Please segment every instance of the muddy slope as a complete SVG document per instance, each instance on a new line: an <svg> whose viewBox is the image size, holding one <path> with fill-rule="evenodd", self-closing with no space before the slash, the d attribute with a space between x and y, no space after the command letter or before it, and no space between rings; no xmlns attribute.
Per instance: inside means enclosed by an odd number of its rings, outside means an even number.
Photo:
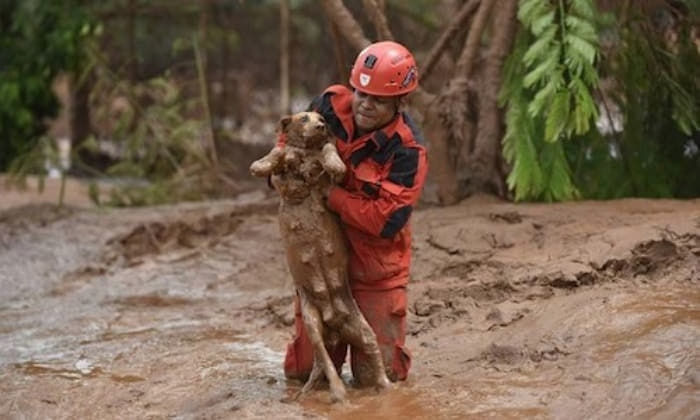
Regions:
<svg viewBox="0 0 700 420"><path fill-rule="evenodd" d="M409 344L415 363L409 382L379 396L367 390L351 390L347 406L328 406L328 393L320 390L297 404L280 402L300 388L298 383L284 381L280 364L291 332L291 281L286 271L272 197L253 192L240 200L131 210L92 210L72 208L59 211L45 204L16 207L0 212L0 418L31 418L425 418L698 418L700 414L700 201L631 200L550 205L515 205L480 196L453 207L425 209L414 214L414 271L410 289Z"/></svg>

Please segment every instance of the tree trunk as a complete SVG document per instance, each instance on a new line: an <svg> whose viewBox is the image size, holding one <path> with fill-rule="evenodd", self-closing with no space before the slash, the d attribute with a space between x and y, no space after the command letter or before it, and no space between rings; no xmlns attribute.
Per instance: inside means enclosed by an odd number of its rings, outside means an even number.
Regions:
<svg viewBox="0 0 700 420"><path fill-rule="evenodd" d="M281 0L280 3L280 114L285 115L290 114L290 68L289 64L290 60L290 53L289 49L290 41L290 15L289 0Z"/></svg>
<svg viewBox="0 0 700 420"><path fill-rule="evenodd" d="M230 103L231 99L229 73L231 50L228 37L222 35L220 44L221 56L220 81L221 85L220 105L217 108L217 117L223 120L230 118ZM224 30L230 23L229 11L220 10L218 14L224 14L218 26L220 30Z"/></svg>
<svg viewBox="0 0 700 420"><path fill-rule="evenodd" d="M428 79L435 65L446 48L450 40L452 40L457 32L462 28L471 17L479 4L480 0L467 0L462 6L459 11L445 29L430 51L421 67L420 77L423 84Z"/></svg>
<svg viewBox="0 0 700 420"><path fill-rule="evenodd" d="M342 0L322 0L322 5L326 13L330 18L338 27L340 31L346 39L358 52L363 49L371 43L365 36L361 27L354 18L347 8L343 4Z"/></svg>
<svg viewBox="0 0 700 420"><path fill-rule="evenodd" d="M199 34L195 44L195 56L197 63L199 80L205 117L208 127L207 140L205 143L205 149L212 163L214 172L218 171L219 164L216 144L218 140L211 111L211 90L209 81L208 60L208 32L209 16L211 5L211 0L201 0L198 30Z"/></svg>
<svg viewBox="0 0 700 420"><path fill-rule="evenodd" d="M472 74L475 58L477 56L482 39L483 33L486 27L490 13L496 0L482 0L478 10L461 54L458 60L456 70L456 74L469 78Z"/></svg>
<svg viewBox="0 0 700 420"><path fill-rule="evenodd" d="M454 152L454 139L451 133L451 127L444 118L445 114L443 108L440 104L444 97L442 94L428 104L424 111L424 119L423 128L429 139L429 150L428 157L430 169L429 172L429 177L434 181L437 188L437 196L438 202L442 205L454 204L457 200L458 195L456 174L454 158L456 154Z"/></svg>
<svg viewBox="0 0 700 420"><path fill-rule="evenodd" d="M430 152L432 155L431 172L437 167L439 171L434 174L439 202L444 205L454 204L465 196L459 182L458 170L466 161L470 154L473 147L474 129L475 125L473 108L470 104L470 81L473 72L475 59L479 50L482 37L490 12L496 0L482 0L473 22L456 66L454 77L443 90L431 108L426 114L425 122L426 130L431 129L430 135L432 147Z"/></svg>
<svg viewBox="0 0 700 420"><path fill-rule="evenodd" d="M136 81L138 69L137 68L138 62L135 49L135 15L136 11L135 0L129 0L127 13L128 19L128 58L129 80L132 84Z"/></svg>
<svg viewBox="0 0 700 420"><path fill-rule="evenodd" d="M334 55L337 73L337 81L340 83L345 83L349 78L349 72L345 54L345 48L344 48L340 32L338 26L332 20L329 25L334 47Z"/></svg>
<svg viewBox="0 0 700 420"><path fill-rule="evenodd" d="M458 174L460 181L465 180L469 181L465 191L460 191L461 195L476 192L490 192L505 198L507 192L504 175L501 171L501 139L503 135L503 114L498 105L498 96L502 83L502 71L505 60L511 49L517 26L516 14L517 10L517 0L503 0L495 11L495 15L492 23L492 38L485 64L483 88L479 96L479 107L478 129L473 152L466 164L461 166L465 169L464 173Z"/></svg>
<svg viewBox="0 0 700 420"><path fill-rule="evenodd" d="M377 0L363 0L364 9L365 9L374 25L378 41L379 40L393 40L394 38L389 28L386 17L383 11L383 5L380 5Z"/></svg>
<svg viewBox="0 0 700 420"><path fill-rule="evenodd" d="M81 146L91 133L90 117L89 96L92 86L92 76L89 74L79 79L75 76L70 84L72 100L69 112L70 118L70 129L73 147L78 150L81 158L89 160L89 156Z"/></svg>

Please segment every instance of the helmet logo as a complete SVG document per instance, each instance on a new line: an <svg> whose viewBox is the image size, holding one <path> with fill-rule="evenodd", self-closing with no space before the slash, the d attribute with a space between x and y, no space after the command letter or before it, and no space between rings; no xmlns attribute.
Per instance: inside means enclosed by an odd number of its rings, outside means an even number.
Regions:
<svg viewBox="0 0 700 420"><path fill-rule="evenodd" d="M371 76L367 74L363 73L360 73L359 78L360 83L363 87L368 85L371 79Z"/></svg>
<svg viewBox="0 0 700 420"><path fill-rule="evenodd" d="M364 67L369 68L367 69L372 69L377 61L377 57L375 55L371 54L367 56L364 61Z"/></svg>
<svg viewBox="0 0 700 420"><path fill-rule="evenodd" d="M415 80L416 76L416 67L412 66L409 70L401 83L401 87L406 87Z"/></svg>

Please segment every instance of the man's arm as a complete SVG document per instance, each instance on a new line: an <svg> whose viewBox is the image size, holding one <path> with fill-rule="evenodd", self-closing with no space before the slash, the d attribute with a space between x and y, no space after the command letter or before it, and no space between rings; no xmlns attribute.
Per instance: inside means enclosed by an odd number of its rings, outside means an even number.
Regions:
<svg viewBox="0 0 700 420"><path fill-rule="evenodd" d="M375 198L369 198L363 195L349 192L343 188L335 187L330 190L328 198L328 204L331 209L339 214L343 222L371 235L386 238L392 238L406 225L417 202L424 184L427 172L427 159L425 149L417 145L413 147L407 147L396 153L388 177L382 180L376 185L377 193Z"/></svg>

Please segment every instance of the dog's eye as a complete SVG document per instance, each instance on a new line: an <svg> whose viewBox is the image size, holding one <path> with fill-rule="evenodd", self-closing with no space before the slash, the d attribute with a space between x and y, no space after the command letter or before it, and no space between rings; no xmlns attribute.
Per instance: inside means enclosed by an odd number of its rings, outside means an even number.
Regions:
<svg viewBox="0 0 700 420"><path fill-rule="evenodd" d="M303 115L305 116L302 116L300 120L302 123L306 123L309 122L309 117L307 115Z"/></svg>

